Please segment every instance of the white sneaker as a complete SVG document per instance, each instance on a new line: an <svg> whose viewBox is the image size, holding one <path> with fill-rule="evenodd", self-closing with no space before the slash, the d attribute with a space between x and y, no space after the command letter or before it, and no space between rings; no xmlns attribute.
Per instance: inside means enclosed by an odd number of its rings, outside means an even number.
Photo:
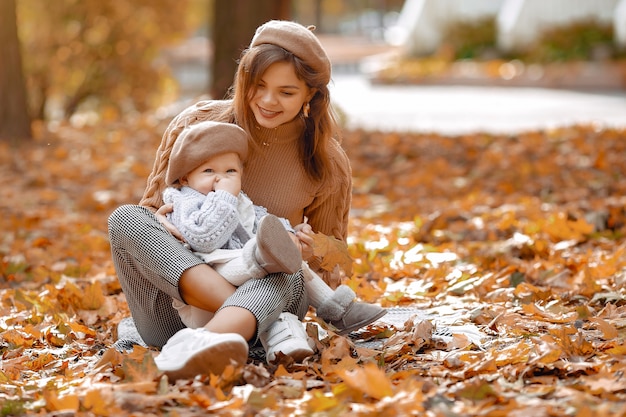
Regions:
<svg viewBox="0 0 626 417"><path fill-rule="evenodd" d="M313 343L309 341L309 338L305 331L301 321L293 314L286 312L282 312L277 321L271 325L269 329L259 336L266 353L266 359L267 363L271 363L275 361L278 352L282 352L283 354L292 358L297 362L301 362L304 359L314 354Z"/></svg>
<svg viewBox="0 0 626 417"><path fill-rule="evenodd" d="M211 332L203 328L193 329L185 328L173 335L163 347L159 355L154 359L159 370L165 373L171 380L192 378L200 374L212 374L217 375L221 374L226 366L230 364L237 366L246 364L248 356L248 343L240 334L228 333L223 334Z"/></svg>

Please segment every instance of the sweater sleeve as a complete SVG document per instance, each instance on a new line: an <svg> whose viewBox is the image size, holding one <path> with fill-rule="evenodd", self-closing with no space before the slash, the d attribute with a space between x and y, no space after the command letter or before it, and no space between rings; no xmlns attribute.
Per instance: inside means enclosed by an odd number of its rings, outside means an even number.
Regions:
<svg viewBox="0 0 626 417"><path fill-rule="evenodd" d="M155 212L163 205L162 195L166 187L165 178L171 152L173 145L180 134L186 127L205 120L228 121L225 112L229 105L230 101L225 101L214 100L212 101L201 101L188 107L182 111L170 122L163 135L159 146L157 150L152 170L148 178L146 188L141 199L139 204Z"/></svg>
<svg viewBox="0 0 626 417"><path fill-rule="evenodd" d="M323 233L329 236L333 236L341 240L345 241L347 237L347 232L351 202L352 190L352 172L349 160L346 154L337 141L333 140L330 144L331 148L330 152L333 169L333 173L329 177L328 183L322 186L318 194L312 203L304 211L304 215L308 218L308 222L312 227L314 231Z"/></svg>
<svg viewBox="0 0 626 417"><path fill-rule="evenodd" d="M192 250L205 253L209 253L226 245L239 224L239 219L237 209L237 198L228 192L220 190L204 195L188 187L184 187L180 190L168 188L164 194L164 200L173 202L174 208L170 216L170 220L181 233Z"/></svg>

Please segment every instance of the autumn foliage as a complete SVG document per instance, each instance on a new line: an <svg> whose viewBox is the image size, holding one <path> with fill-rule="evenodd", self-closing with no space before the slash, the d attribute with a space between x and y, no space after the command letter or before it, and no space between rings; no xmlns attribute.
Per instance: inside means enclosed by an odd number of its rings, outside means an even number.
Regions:
<svg viewBox="0 0 626 417"><path fill-rule="evenodd" d="M18 3L18 22L32 117L39 120L71 117L80 108L91 111L105 110L114 115L155 108L175 93L175 85L161 56L162 48L188 35L187 8L188 0L138 0L131 2L123 0L95 1L89 0L22 0Z"/></svg>
<svg viewBox="0 0 626 417"><path fill-rule="evenodd" d="M132 122L80 127L63 124L37 129L35 142L18 148L0 148L0 230L0 415L213 415L488 416L621 416L626 414L626 348L624 343L626 322L626 131L595 126L580 126L507 135L477 134L453 137L439 135L356 131L345 132L344 145L354 166L354 192L349 249L354 261L345 281L363 299L390 307L414 308L436 319L408 321L399 325L372 325L356 338L341 337L320 328L313 312L307 318L307 331L317 337L318 354L301 364L252 362L240 369L228 368L223 375L205 375L173 384L159 374L152 359L155 350L138 347L126 355L111 348L118 322L129 314L111 263L106 228L107 215L117 206L139 200L162 132L169 119L143 115ZM441 324L479 329L479 341L460 332L445 340L434 337Z"/></svg>

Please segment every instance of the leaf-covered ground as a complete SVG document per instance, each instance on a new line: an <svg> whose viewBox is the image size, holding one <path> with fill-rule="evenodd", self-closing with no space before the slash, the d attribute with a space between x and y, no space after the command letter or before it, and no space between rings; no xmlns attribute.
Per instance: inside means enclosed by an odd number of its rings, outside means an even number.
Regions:
<svg viewBox="0 0 626 417"><path fill-rule="evenodd" d="M0 416L31 414L46 416L75 415L229 415L404 416L621 416L626 414L626 160L626 131L583 126L500 136L480 134L454 137L440 135L346 131L344 142L353 164L355 186L349 250L354 259L353 274L347 281L363 299L390 307L411 307L454 327L480 330L480 341L459 332L447 339L435 338L438 320L416 319L400 325L372 325L356 339L319 332L318 354L303 364L251 362L243 368L172 384L159 375L152 360L155 351L138 348L130 355L110 349L117 323L129 314L110 260L106 228L107 215L118 205L139 200L164 124L147 116L127 124L105 123L96 127L59 125L39 130L33 145L0 148ZM314 314L309 314L307 328L311 334L319 329Z"/></svg>

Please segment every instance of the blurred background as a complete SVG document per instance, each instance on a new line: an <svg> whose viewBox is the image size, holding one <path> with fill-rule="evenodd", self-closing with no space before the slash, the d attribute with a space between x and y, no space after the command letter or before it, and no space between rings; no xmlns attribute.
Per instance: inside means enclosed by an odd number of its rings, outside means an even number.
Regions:
<svg viewBox="0 0 626 417"><path fill-rule="evenodd" d="M149 111L162 111L164 117L171 117L182 105L198 98L223 98L232 81L238 56L248 44L257 26L270 19L289 19L316 26L316 32L327 49L333 63L333 86L339 109L352 114L353 127L437 129L437 119L466 119L467 127L487 128L471 110L486 105L481 99L497 104L494 109L555 98L544 91L560 89L562 94L549 107L556 112L560 108L566 113L589 111L590 117L614 124L626 123L626 0L230 0L107 0L0 0L0 137L30 137L32 121L69 121L87 123L123 118ZM446 111L420 119L420 115L439 105ZM460 109L456 104L468 96L474 103ZM410 119L424 122L416 126L399 122ZM400 106L392 112L384 101L390 101ZM516 122L503 116L503 126ZM574 111L566 107L582 101ZM433 86L451 87L434 91ZM515 117L515 107L508 113Z"/></svg>

